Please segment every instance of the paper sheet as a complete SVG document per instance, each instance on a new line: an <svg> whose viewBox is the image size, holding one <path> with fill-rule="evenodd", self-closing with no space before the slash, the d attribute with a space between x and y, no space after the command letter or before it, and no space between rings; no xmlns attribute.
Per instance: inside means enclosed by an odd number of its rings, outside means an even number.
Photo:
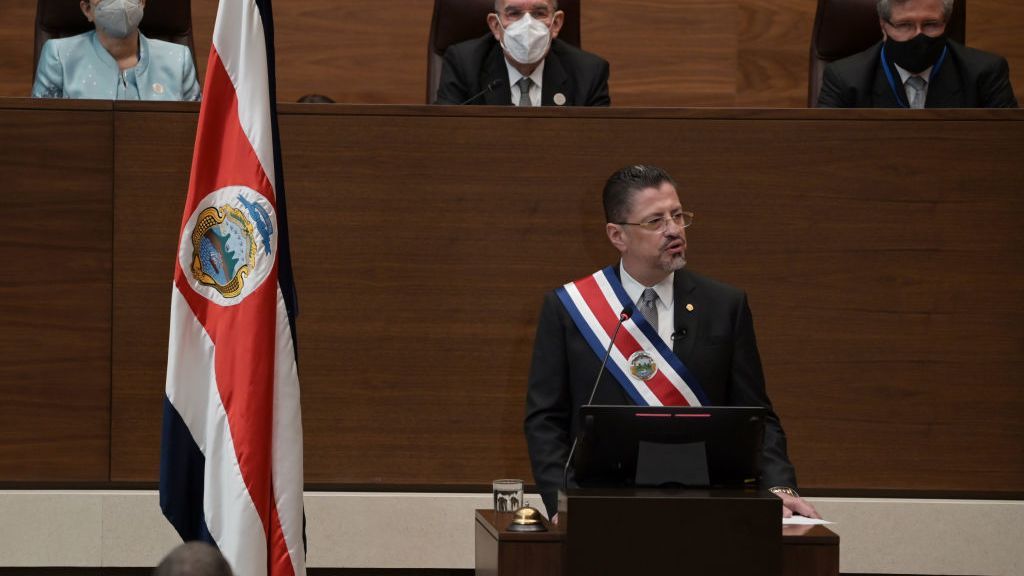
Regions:
<svg viewBox="0 0 1024 576"><path fill-rule="evenodd" d="M794 515L789 518L783 518L782 525L826 525L833 523L822 519L814 519L798 515Z"/></svg>

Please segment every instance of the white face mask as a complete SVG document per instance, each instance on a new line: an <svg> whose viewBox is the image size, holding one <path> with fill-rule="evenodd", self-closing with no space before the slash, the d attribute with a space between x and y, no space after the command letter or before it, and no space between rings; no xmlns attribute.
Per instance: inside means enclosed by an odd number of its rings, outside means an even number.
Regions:
<svg viewBox="0 0 1024 576"><path fill-rule="evenodd" d="M551 31L542 21L534 19L528 12L522 18L503 29L502 47L511 58L521 64L533 64L540 61L546 54L551 42Z"/></svg>
<svg viewBox="0 0 1024 576"><path fill-rule="evenodd" d="M93 10L94 14L94 22L97 28L103 31L106 35L116 38L126 38L136 30L143 17L143 9L138 0L100 0Z"/></svg>

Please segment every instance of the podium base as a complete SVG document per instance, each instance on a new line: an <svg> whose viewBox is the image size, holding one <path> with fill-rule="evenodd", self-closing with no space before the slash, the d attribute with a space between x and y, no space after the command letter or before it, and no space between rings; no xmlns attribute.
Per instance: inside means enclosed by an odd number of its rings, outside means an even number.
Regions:
<svg viewBox="0 0 1024 576"><path fill-rule="evenodd" d="M608 575L663 574L682 573L748 576L752 574L779 576L782 567L781 501L766 491L748 490L730 490L586 489L560 494L560 521L565 522L566 538L566 572L569 576L601 574Z"/></svg>

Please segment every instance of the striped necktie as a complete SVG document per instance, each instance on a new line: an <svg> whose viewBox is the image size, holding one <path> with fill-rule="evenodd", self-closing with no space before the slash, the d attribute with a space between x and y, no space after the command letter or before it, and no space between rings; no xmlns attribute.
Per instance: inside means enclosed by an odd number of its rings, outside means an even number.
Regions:
<svg viewBox="0 0 1024 576"><path fill-rule="evenodd" d="M533 82L530 77L524 76L516 84L520 90L520 94L517 106L533 106L532 102L529 96L530 87L532 86Z"/></svg>
<svg viewBox="0 0 1024 576"><path fill-rule="evenodd" d="M658 296L657 292L652 288L646 288L642 294L640 299L639 308L642 314L647 321L654 329L657 333L658 327L658 312L657 308Z"/></svg>
<svg viewBox="0 0 1024 576"><path fill-rule="evenodd" d="M909 100L910 108L915 109L923 109L925 102L925 90L927 83L922 77L915 75L909 77L906 82L906 86L910 87L912 91L912 95L910 95Z"/></svg>

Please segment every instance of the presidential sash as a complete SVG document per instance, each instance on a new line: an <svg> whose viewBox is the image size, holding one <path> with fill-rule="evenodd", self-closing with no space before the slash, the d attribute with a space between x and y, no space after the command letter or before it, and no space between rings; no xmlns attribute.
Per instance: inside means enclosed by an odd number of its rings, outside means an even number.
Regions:
<svg viewBox="0 0 1024 576"><path fill-rule="evenodd" d="M707 396L687 368L640 313L632 313L619 330L606 367L636 404L644 406L700 406L709 404ZM630 300L612 266L610 266L591 275L558 288L556 293L578 328L599 359L603 359L622 310L634 311L635 306Z"/></svg>

